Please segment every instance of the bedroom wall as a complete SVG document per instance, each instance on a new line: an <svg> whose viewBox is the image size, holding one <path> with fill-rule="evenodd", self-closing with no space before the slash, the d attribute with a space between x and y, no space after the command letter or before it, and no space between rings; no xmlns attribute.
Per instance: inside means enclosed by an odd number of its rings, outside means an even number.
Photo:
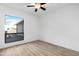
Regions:
<svg viewBox="0 0 79 59"><path fill-rule="evenodd" d="M38 22L37 19L35 15L30 15L32 14L25 13L21 11L14 9L4 6L1 6L0 4L0 48L8 47L11 46L24 43L36 40L37 38L38 40L38 24L37 26ZM18 16L24 18L24 40L23 41L13 42L11 43L5 44L5 37L4 30L5 20L4 16L7 15Z"/></svg>
<svg viewBox="0 0 79 59"><path fill-rule="evenodd" d="M74 50L79 51L79 4L73 4L71 5L70 5L60 8L53 12L52 10L52 12L47 14L48 15L44 15L41 19L41 25L40 25L42 29L41 32L40 36L41 34L41 40L54 44L64 47L70 49Z"/></svg>

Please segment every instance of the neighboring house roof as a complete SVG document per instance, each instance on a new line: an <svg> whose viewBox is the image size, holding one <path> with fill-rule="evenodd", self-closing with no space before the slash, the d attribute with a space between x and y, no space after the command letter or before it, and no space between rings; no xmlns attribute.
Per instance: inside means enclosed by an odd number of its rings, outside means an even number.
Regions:
<svg viewBox="0 0 79 59"><path fill-rule="evenodd" d="M22 22L23 21L25 20L23 19L21 20L16 22L15 25L16 25Z"/></svg>

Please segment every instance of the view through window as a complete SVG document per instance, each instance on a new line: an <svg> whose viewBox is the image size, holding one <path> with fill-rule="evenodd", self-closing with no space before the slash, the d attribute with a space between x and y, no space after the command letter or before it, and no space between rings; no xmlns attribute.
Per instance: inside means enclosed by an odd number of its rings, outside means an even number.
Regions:
<svg viewBox="0 0 79 59"><path fill-rule="evenodd" d="M19 41L24 40L24 19L20 17L7 15L5 17L6 24L5 25L5 43L9 43Z"/></svg>

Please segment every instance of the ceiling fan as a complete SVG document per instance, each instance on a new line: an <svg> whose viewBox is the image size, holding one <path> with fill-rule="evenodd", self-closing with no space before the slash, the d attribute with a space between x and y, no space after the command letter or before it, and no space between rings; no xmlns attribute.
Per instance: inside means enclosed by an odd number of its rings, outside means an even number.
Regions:
<svg viewBox="0 0 79 59"><path fill-rule="evenodd" d="M34 7L35 8L35 12L39 11L38 10L38 9L42 9L44 12L46 10L45 5L47 3L33 3L35 4L27 5L27 7Z"/></svg>

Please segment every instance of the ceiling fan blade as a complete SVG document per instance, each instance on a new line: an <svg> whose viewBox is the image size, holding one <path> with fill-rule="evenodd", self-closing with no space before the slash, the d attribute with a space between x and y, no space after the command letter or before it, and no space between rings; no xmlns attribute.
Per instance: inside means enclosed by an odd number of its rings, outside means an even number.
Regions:
<svg viewBox="0 0 79 59"><path fill-rule="evenodd" d="M41 7L39 8L45 11L47 9L43 7Z"/></svg>
<svg viewBox="0 0 79 59"><path fill-rule="evenodd" d="M29 5L26 7L34 7L34 5Z"/></svg>
<svg viewBox="0 0 79 59"><path fill-rule="evenodd" d="M39 3L42 5L47 4L45 3Z"/></svg>
<svg viewBox="0 0 79 59"><path fill-rule="evenodd" d="M37 10L39 9L35 9L35 12L39 11Z"/></svg>

